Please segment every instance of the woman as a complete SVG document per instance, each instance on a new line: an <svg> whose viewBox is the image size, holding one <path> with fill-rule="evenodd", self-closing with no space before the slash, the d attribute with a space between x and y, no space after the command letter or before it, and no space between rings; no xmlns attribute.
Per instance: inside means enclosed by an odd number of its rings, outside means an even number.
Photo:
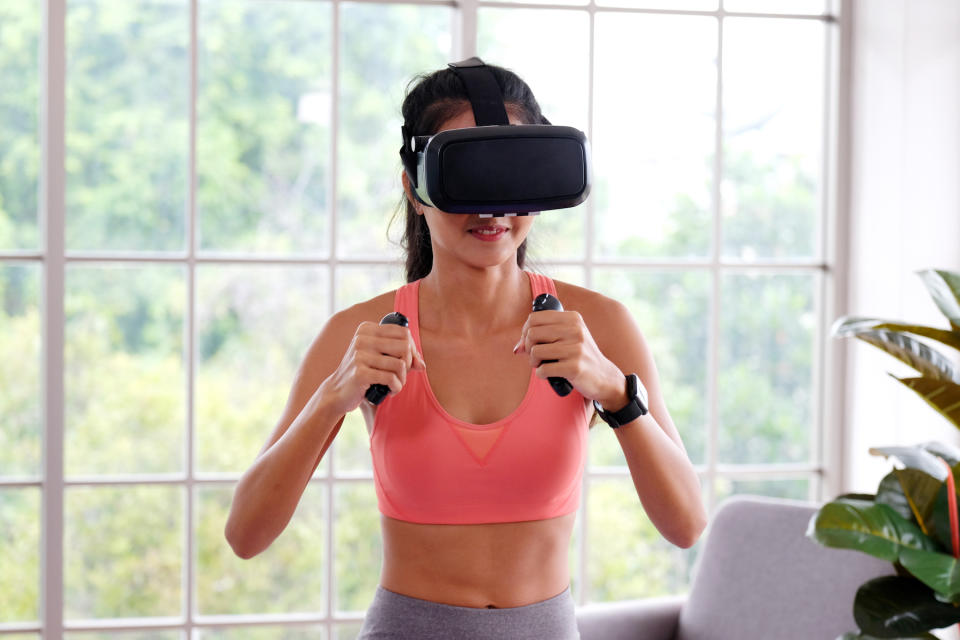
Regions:
<svg viewBox="0 0 960 640"><path fill-rule="evenodd" d="M535 217L482 218L473 214L449 214L418 202L404 173L406 274L408 284L336 313L314 339L298 371L285 411L254 463L237 484L225 534L236 554L247 559L263 551L285 528L310 477L339 430L346 412L361 408L370 438L383 538L383 563L380 582L359 638L417 638L579 638L569 584L568 546L579 502L588 426L595 399L607 413L629 405L627 375L635 373L646 389L649 411L615 429L644 509L660 532L671 542L686 549L695 543L706 523L699 482L661 396L654 360L639 329L625 306L598 293L524 270L527 237ZM451 69L421 76L403 103L404 125L416 136L476 125L464 86ZM539 106L525 83L506 69L490 66L502 91L511 124L543 123ZM531 302L539 293L551 293L561 300L564 310L531 312ZM389 386L389 396L375 407L363 398L372 384ZM566 377L574 390L562 398L551 389L547 377ZM380 318L394 310L405 314L410 326L379 325Z"/></svg>

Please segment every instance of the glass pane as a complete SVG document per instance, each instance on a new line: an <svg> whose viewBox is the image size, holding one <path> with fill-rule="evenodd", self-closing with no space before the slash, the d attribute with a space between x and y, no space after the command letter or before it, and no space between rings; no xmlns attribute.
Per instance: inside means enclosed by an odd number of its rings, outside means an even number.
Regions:
<svg viewBox="0 0 960 640"><path fill-rule="evenodd" d="M369 432L362 413L357 409L346 414L344 421L334 443L335 466L337 474L361 472L372 473L372 464L370 448Z"/></svg>
<svg viewBox="0 0 960 640"><path fill-rule="evenodd" d="M287 527L268 548L252 559L244 560L235 555L224 537L224 526L228 516L234 488L206 488L198 490L197 551L197 598L199 613L206 615L310 612L322 614L325 610L326 596L325 578L327 517L326 487L309 482ZM202 637L233 638L236 630L225 636L207 630ZM288 637L283 629L272 629L270 637Z"/></svg>
<svg viewBox="0 0 960 640"><path fill-rule="evenodd" d="M41 1L0 2L0 249L35 249L39 248L38 209L39 172L40 166L39 116L40 98L39 35L41 24Z"/></svg>
<svg viewBox="0 0 960 640"><path fill-rule="evenodd" d="M396 289L406 283L405 268L402 264L392 265L338 265L335 278L336 282L336 310L338 311Z"/></svg>
<svg viewBox="0 0 960 640"><path fill-rule="evenodd" d="M197 640L324 640L326 636L326 627L322 625L274 626L264 626L259 625L250 627L203 629L194 633Z"/></svg>
<svg viewBox="0 0 960 640"><path fill-rule="evenodd" d="M39 617L41 492L37 487L0 489L0 564L4 576L0 583L0 624L16 622L37 622Z"/></svg>
<svg viewBox="0 0 960 640"><path fill-rule="evenodd" d="M742 494L757 495L806 501L816 499L811 490L814 488L814 479L809 477L775 478L754 479L742 478L718 477L715 482L715 488L718 504L723 500L732 496Z"/></svg>
<svg viewBox="0 0 960 640"><path fill-rule="evenodd" d="M335 640L356 640L360 632L363 623L351 623L349 624L343 624L335 626Z"/></svg>
<svg viewBox="0 0 960 640"><path fill-rule="evenodd" d="M679 594L688 591L689 576L700 540L690 549L682 549L667 541L646 516L631 479L627 476L622 479L593 479L590 483L587 507L589 532L587 602L601 602Z"/></svg>
<svg viewBox="0 0 960 640"><path fill-rule="evenodd" d="M584 516L584 502L581 498L581 506L578 510L576 516L568 547L568 565L570 573L570 586L571 592L575 599L579 585L581 579L580 570L581 565L580 561L579 546L581 523Z"/></svg>
<svg viewBox="0 0 960 640"><path fill-rule="evenodd" d="M41 472L41 330L40 296L41 292L40 269L38 265L0 264L0 373L0 417L0 476L39 476Z"/></svg>
<svg viewBox="0 0 960 640"><path fill-rule="evenodd" d="M94 266L72 264L67 266L65 306L65 463L67 475L174 472L183 470L185 418L185 376L183 354L185 303L185 268L179 265L130 266L126 265Z"/></svg>
<svg viewBox="0 0 960 640"><path fill-rule="evenodd" d="M400 257L398 241L403 229L402 217L394 223L388 240L387 225L403 196L400 178L401 166L398 151L401 144L401 106L407 84L416 74L443 68L450 61L452 8L441 6L408 6L345 2L340 6L341 42L338 163L338 256Z"/></svg>
<svg viewBox="0 0 960 640"><path fill-rule="evenodd" d="M683 10L708 11L716 10L718 6L717 0L598 0L597 4L601 6L611 6L633 8Z"/></svg>
<svg viewBox="0 0 960 640"><path fill-rule="evenodd" d="M586 202L571 208L546 211L537 217L528 235L527 257L530 261L565 259L583 259L586 250L585 237L587 206Z"/></svg>
<svg viewBox="0 0 960 640"><path fill-rule="evenodd" d="M326 267L276 266L201 265L197 272L197 376L196 411L198 468L202 471L244 471L255 458L284 410L296 371L312 341L328 317L328 272Z"/></svg>
<svg viewBox="0 0 960 640"><path fill-rule="evenodd" d="M543 264L536 260L532 260L525 265L525 269L546 275L557 281L565 282L578 286L585 287L586 283L585 268L581 266L567 265L549 265Z"/></svg>
<svg viewBox="0 0 960 640"><path fill-rule="evenodd" d="M718 459L722 463L808 462L812 454L814 341L816 325L814 276L794 274L765 275L749 274L726 274L722 280L722 296L718 384L719 402L719 426Z"/></svg>
<svg viewBox="0 0 960 640"><path fill-rule="evenodd" d="M338 483L335 490L335 550L336 610L347 612L365 612L372 601L379 579L382 557L382 546L380 526L380 518L373 482Z"/></svg>
<svg viewBox="0 0 960 640"><path fill-rule="evenodd" d="M760 258L788 259L814 257L819 223L822 165L825 26L816 20L726 19L724 29L724 116L723 251L726 256L748 261Z"/></svg>
<svg viewBox="0 0 960 640"><path fill-rule="evenodd" d="M772 14L823 14L827 9L825 0L724 0L724 10L730 12L752 12Z"/></svg>
<svg viewBox="0 0 960 640"><path fill-rule="evenodd" d="M661 393L690 458L694 464L706 463L707 413L707 354L709 350L710 277L707 271L689 271L655 272L617 268L596 268L595 273L596 289L626 305L630 310L647 342L655 360L660 380ZM594 466L621 466L626 464L619 442L602 421L590 440L590 464Z"/></svg>
<svg viewBox="0 0 960 640"><path fill-rule="evenodd" d="M329 179L331 95L331 3L307 2L249 2L202 0L198 17L197 194L200 247L208 249L282 253L327 253L329 249Z"/></svg>
<svg viewBox="0 0 960 640"><path fill-rule="evenodd" d="M511 69L531 87L544 115L554 124L572 126L588 133L589 31L589 15L582 11L530 9L480 8L478 12L478 49L480 57L487 62ZM586 207L585 203L571 209L546 211L536 218L529 237L529 250L533 259L582 258L585 254L585 229Z"/></svg>
<svg viewBox="0 0 960 640"><path fill-rule="evenodd" d="M116 488L67 487L64 498L64 616L68 619L181 616L181 576L183 549L183 517L184 489L180 487L156 486L127 486Z"/></svg>
<svg viewBox="0 0 960 640"><path fill-rule="evenodd" d="M102 0L72 0L67 3L66 154L67 188L66 246L70 249L110 249L181 250L185 247L184 224L188 183L189 10L186 0L141 0L119 3Z"/></svg>
<svg viewBox="0 0 960 640"><path fill-rule="evenodd" d="M103 631L99 632L68 632L64 634L65 640L184 640L185 636L182 632L170 630L144 630L142 631L110 632Z"/></svg>
<svg viewBox="0 0 960 640"><path fill-rule="evenodd" d="M707 257L712 239L713 162L715 143L715 130L717 21L706 17L600 13L596 18L596 61L594 133L596 232L597 252L603 256L644 258L659 257Z"/></svg>

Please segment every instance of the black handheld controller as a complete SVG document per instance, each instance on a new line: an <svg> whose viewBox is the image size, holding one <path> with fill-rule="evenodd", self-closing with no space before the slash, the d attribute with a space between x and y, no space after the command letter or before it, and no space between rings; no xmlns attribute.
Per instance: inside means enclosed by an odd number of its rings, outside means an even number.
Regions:
<svg viewBox="0 0 960 640"><path fill-rule="evenodd" d="M365 397L372 405L379 405L389 393L390 389L387 385L379 384L372 384L365 393ZM390 324L394 324L405 327L408 327L408 320L402 313L396 312L391 312L383 317L380 322L379 325Z"/></svg>
<svg viewBox="0 0 960 640"><path fill-rule="evenodd" d="M544 293L537 296L533 302L533 311L536 312L546 310L563 311L562 305L558 299L550 294ZM562 397L567 395L571 392L573 388L571 384L567 379L560 377L549 377L548 380L555 392ZM547 360L540 363L543 364L555 362L558 360Z"/></svg>

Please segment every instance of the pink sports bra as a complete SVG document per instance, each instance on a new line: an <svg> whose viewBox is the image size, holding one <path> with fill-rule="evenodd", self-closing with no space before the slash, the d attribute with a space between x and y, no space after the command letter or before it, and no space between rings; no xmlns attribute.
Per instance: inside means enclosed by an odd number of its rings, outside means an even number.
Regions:
<svg viewBox="0 0 960 640"><path fill-rule="evenodd" d="M439 403L424 372L410 370L401 393L385 398L377 408L370 443L379 511L387 516L414 523L469 524L542 520L572 513L579 505L590 414L585 398L575 389L564 398L557 395L546 380L537 377L532 367L527 392L520 405L509 416L490 424L474 425L448 414ZM420 352L418 280L397 289L394 309L408 317L410 331ZM540 293L557 294L552 279L527 271L533 298ZM469 372L465 372L459 384L469 384Z"/></svg>

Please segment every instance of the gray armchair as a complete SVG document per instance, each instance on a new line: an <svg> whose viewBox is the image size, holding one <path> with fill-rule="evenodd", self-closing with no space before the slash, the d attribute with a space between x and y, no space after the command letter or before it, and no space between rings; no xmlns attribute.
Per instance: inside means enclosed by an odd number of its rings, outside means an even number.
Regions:
<svg viewBox="0 0 960 640"><path fill-rule="evenodd" d="M736 496L723 502L715 513L693 573L691 589L687 596L592 604L577 609L581 640L833 640L843 633L857 628L852 615L852 602L858 586L870 578L894 573L892 564L855 551L826 548L805 537L806 526L819 504L754 496Z"/></svg>

